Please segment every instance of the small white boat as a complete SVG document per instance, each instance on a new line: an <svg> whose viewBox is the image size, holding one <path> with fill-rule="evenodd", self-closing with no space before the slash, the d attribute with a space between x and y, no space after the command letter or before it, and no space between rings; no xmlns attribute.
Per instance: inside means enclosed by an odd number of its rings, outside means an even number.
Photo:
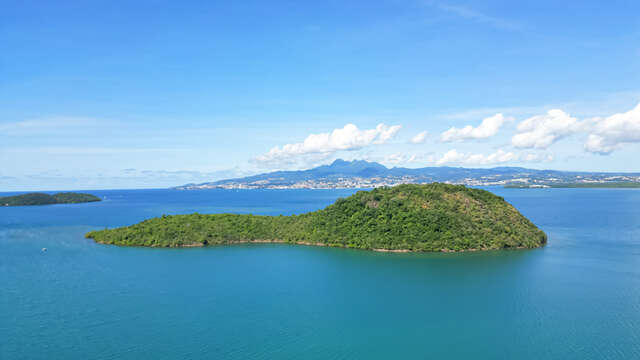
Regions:
<svg viewBox="0 0 640 360"><path fill-rule="evenodd" d="M47 250L47 248L42 248L41 250L42 252L46 252Z"/></svg>

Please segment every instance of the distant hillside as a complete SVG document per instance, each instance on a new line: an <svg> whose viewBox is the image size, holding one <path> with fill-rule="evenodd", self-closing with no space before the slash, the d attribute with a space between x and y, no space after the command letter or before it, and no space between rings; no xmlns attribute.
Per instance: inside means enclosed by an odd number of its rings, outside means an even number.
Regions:
<svg viewBox="0 0 640 360"><path fill-rule="evenodd" d="M198 184L187 184L175 188L182 190L224 188L230 189L293 188L308 188L312 189L331 188L368 188L384 186L392 186L405 183L423 183L440 182L478 186L499 185L528 185L548 186L552 184L581 183L587 184L592 183L620 182L640 183L640 173L569 172L565 171L527 169L519 167L471 168L449 167L428 167L415 169L396 167L390 169L378 163L359 160L350 162L338 159L331 164L306 170L296 171L279 171L240 178L223 180Z"/></svg>
<svg viewBox="0 0 640 360"><path fill-rule="evenodd" d="M468 188L464 186L434 183L423 185L402 185L390 188L380 188L369 191L360 191L350 197L341 199L324 209L296 216L263 216L228 214L203 215L199 214L168 216L147 220L131 226L90 232L85 236L99 243L132 246L169 247L185 247L252 242L278 242L378 250L383 251L446 251L485 250L511 248L533 248L545 245L547 238L545 234L502 198L484 190Z"/></svg>
<svg viewBox="0 0 640 360"><path fill-rule="evenodd" d="M362 160L358 160L349 162L339 159L334 161L331 165L325 165L307 170L295 171L280 171L250 176L241 178L222 180L209 183L198 184L195 186L210 185L221 185L239 183L261 183L274 185L279 184L289 184L300 181L324 179L334 179L344 177L357 177L368 178L378 176L387 175L390 171L384 166L374 162L369 162ZM186 186L195 185L195 184L184 185Z"/></svg>
<svg viewBox="0 0 640 360"><path fill-rule="evenodd" d="M0 197L0 206L17 206L40 205L63 204L70 204L100 201L100 198L90 194L66 192L64 193L59 193L52 195L44 193L29 193L20 195L4 197Z"/></svg>

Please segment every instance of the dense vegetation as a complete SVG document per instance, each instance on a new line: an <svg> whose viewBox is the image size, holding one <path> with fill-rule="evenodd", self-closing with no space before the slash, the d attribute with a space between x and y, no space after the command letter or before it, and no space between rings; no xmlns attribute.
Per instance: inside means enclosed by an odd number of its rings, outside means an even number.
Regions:
<svg viewBox="0 0 640 360"><path fill-rule="evenodd" d="M86 236L100 243L122 245L164 247L197 246L257 241L269 241L370 249L425 251L443 251L480 250L510 248L533 248L546 244L546 235L502 198L483 190L468 188L464 186L434 183L422 185L401 185L390 188L380 188L369 191L360 191L350 197L340 199L325 209L296 216L266 216L223 214L205 215L199 214L168 216L147 220L131 226L90 232Z"/></svg>
<svg viewBox="0 0 640 360"><path fill-rule="evenodd" d="M66 193L59 193L52 195L44 193L29 193L20 195L4 197L0 197L0 206L12 206L35 205L64 204L80 203L100 201L100 198L93 195L80 193L64 192Z"/></svg>

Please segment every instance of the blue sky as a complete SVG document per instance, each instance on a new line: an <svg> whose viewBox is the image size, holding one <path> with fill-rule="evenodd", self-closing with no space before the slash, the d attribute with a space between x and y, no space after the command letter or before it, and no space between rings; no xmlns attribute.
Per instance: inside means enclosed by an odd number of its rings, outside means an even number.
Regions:
<svg viewBox="0 0 640 360"><path fill-rule="evenodd" d="M514 166L567 170L640 171L640 3L636 1L541 1L524 3L509 1L329 1L325 2L275 1L211 2L141 1L3 1L0 16L0 191L43 189L78 189L162 187L281 169L302 169L339 158L377 160L389 166L421 167L442 165L471 167Z"/></svg>

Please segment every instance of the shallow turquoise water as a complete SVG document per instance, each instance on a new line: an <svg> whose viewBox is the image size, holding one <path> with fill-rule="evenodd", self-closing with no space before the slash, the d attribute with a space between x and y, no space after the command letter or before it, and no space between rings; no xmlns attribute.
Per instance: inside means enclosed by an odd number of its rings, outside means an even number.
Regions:
<svg viewBox="0 0 640 360"><path fill-rule="evenodd" d="M640 359L640 191L633 189L508 189L492 188L549 234L549 246L535 250L453 254L388 254L363 251L287 245L242 245L193 249L122 248L95 244L82 236L90 229L130 224L156 215L181 213L248 212L273 215L299 213L324 207L352 190L305 191L182 191L160 190L100 191L94 193L107 197L104 202L90 204L0 208L0 359L385 359L392 358L443 359Z"/></svg>

